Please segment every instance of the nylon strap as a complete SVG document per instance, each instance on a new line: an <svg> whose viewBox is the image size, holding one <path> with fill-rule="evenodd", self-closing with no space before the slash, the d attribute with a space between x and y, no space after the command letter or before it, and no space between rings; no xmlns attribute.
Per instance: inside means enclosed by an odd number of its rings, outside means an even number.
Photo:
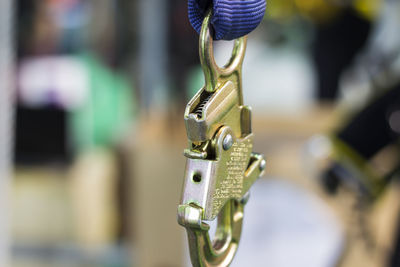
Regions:
<svg viewBox="0 0 400 267"><path fill-rule="evenodd" d="M201 26L206 12L212 1L213 14L211 22L214 31L213 36L214 40L231 40L239 38L253 31L261 22L265 13L266 7L266 0L188 0L188 14L190 22L195 30L200 34Z"/></svg>

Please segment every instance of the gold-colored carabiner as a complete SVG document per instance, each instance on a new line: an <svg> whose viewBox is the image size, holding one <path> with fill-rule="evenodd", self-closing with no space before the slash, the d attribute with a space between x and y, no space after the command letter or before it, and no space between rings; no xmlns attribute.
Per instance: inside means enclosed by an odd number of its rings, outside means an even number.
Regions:
<svg viewBox="0 0 400 267"><path fill-rule="evenodd" d="M187 158L184 187L181 202L178 208L178 222L187 229L191 260L194 267L227 267L231 262L237 250L240 239L243 219L243 210L249 196L248 192L251 186L264 172L266 163L263 156L253 152L253 136L251 128L251 108L243 105L241 72L246 46L246 37L235 40L232 56L227 65L222 68L218 67L215 61L213 51L213 42L209 27L211 15L210 10L204 20L200 36L200 59L205 77L205 86L193 98L188 104L185 111L185 123L190 147L183 152ZM210 221L218 217L218 224L213 243L209 235L209 225L204 221Z"/></svg>

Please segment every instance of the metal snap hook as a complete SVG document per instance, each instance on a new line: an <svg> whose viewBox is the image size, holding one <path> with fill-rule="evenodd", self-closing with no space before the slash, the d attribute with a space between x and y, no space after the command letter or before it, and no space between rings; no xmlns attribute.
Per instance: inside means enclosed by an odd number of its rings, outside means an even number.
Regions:
<svg viewBox="0 0 400 267"><path fill-rule="evenodd" d="M265 161L263 156L253 152L253 136L251 128L251 109L243 104L241 70L246 48L246 36L236 40L230 61L223 67L219 67L215 61L213 51L213 42L210 32L211 11L208 11L201 30L199 45L200 58L205 77L206 84L189 102L185 110L185 123L190 147L183 152L186 157L185 177L181 203L178 208L178 222L187 229L191 259L193 266L202 267L227 267L231 263L238 248L242 227L244 205L248 198L248 191L255 181L265 172ZM209 235L209 226L205 221L211 221L218 217L217 229L213 242Z"/></svg>

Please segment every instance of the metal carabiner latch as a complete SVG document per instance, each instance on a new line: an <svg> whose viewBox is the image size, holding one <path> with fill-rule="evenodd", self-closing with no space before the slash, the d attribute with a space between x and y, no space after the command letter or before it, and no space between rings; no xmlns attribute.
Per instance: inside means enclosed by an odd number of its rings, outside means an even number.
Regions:
<svg viewBox="0 0 400 267"><path fill-rule="evenodd" d="M248 200L250 186L264 173L266 163L263 156L253 152L253 136L251 128L251 109L243 104L241 72L246 46L246 37L235 40L232 56L227 65L222 68L218 67L215 61L213 51L213 43L209 27L211 15L209 10L203 23L200 35L199 47L200 59L205 77L205 85L193 98L188 104L185 111L185 123L190 147L183 152L187 159L184 185L181 203L178 208L178 222L187 229L191 259L193 266L215 266L224 267L229 266L237 250L241 234L244 206ZM218 224L213 243L209 235L209 225L204 221L211 221L218 217Z"/></svg>

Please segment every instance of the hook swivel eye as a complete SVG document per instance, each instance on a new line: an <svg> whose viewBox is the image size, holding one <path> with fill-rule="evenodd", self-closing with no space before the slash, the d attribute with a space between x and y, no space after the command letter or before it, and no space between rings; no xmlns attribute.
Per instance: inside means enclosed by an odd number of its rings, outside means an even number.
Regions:
<svg viewBox="0 0 400 267"><path fill-rule="evenodd" d="M200 60L205 77L205 90L210 93L215 91L222 82L228 77L232 75L236 72L240 72L245 54L246 49L247 37L245 36L235 40L234 46L231 57L227 64L222 68L217 65L214 58L213 39L210 32L210 23L213 10L209 9L204 19L202 27L200 34L200 41L199 48Z"/></svg>

